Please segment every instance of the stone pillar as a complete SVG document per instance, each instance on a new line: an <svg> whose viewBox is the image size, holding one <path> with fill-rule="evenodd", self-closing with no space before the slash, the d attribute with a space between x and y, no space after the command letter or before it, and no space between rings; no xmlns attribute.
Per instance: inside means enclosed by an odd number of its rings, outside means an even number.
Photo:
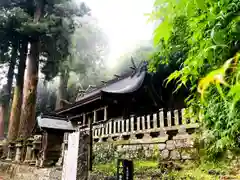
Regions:
<svg viewBox="0 0 240 180"><path fill-rule="evenodd" d="M141 121L140 123L141 118L139 117L137 117L137 131L140 131L140 125Z"/></svg>
<svg viewBox="0 0 240 180"><path fill-rule="evenodd" d="M150 115L147 115L147 129L151 129L151 125L150 121L151 121Z"/></svg>
<svg viewBox="0 0 240 180"><path fill-rule="evenodd" d="M8 147L8 151L6 161L12 161L13 160L14 148L14 144L13 143L9 143Z"/></svg>
<svg viewBox="0 0 240 180"><path fill-rule="evenodd" d="M157 114L153 114L153 128L156 129L157 129Z"/></svg>
<svg viewBox="0 0 240 180"><path fill-rule="evenodd" d="M88 148L93 148L89 146L90 142L90 137L88 132L86 131L80 131L79 136L78 156L77 161L77 175L76 179L87 180L88 180L89 172L89 164L87 163L90 163L88 158L91 158L88 156L90 156L89 152L92 151Z"/></svg>
<svg viewBox="0 0 240 180"><path fill-rule="evenodd" d="M15 162L18 163L20 163L22 154L22 146L23 148L22 142L19 142L15 145L16 149Z"/></svg>
<svg viewBox="0 0 240 180"><path fill-rule="evenodd" d="M172 126L171 119L171 111L168 111L167 114L167 119L168 127L171 127Z"/></svg>
<svg viewBox="0 0 240 180"><path fill-rule="evenodd" d="M174 115L175 125L179 125L179 115L178 110L174 110Z"/></svg>
<svg viewBox="0 0 240 180"><path fill-rule="evenodd" d="M32 159L32 152L33 154L32 150L33 144L32 145L33 140L34 139L30 138L27 140L26 147L27 145L26 153L24 161L25 165L26 164L30 163Z"/></svg>
<svg viewBox="0 0 240 180"><path fill-rule="evenodd" d="M40 135L35 135L34 138L32 145L33 144L32 152L33 151L31 163L30 164L32 165L39 166L40 162L39 158L39 154L41 145L41 140L42 136Z"/></svg>
<svg viewBox="0 0 240 180"><path fill-rule="evenodd" d="M62 166L63 164L64 155L65 151L65 135L64 133L63 141L61 145L61 153L57 163L56 162L56 166Z"/></svg>
<svg viewBox="0 0 240 180"><path fill-rule="evenodd" d="M141 119L142 126L142 130L143 130L147 129L145 127L145 116L142 116Z"/></svg>
<svg viewBox="0 0 240 180"><path fill-rule="evenodd" d="M167 141L169 136L165 130L163 129L161 129L160 132L158 139L159 137L161 140L161 142L166 142Z"/></svg>
<svg viewBox="0 0 240 180"><path fill-rule="evenodd" d="M129 126L130 124L129 123L129 119L126 119L126 132L129 132L129 128L130 130Z"/></svg>
<svg viewBox="0 0 240 180"><path fill-rule="evenodd" d="M159 118L160 124L160 128L163 128L164 126L164 113L163 109L160 109L159 112Z"/></svg>

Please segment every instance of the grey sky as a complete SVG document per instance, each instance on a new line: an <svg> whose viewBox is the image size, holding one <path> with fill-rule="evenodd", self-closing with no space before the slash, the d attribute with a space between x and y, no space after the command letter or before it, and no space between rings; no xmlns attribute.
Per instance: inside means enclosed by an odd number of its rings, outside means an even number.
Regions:
<svg viewBox="0 0 240 180"><path fill-rule="evenodd" d="M92 15L97 18L100 26L107 35L109 40L110 49L110 53L108 58L107 63L109 67L113 67L116 63L117 58L126 52L130 51L137 46L143 41L151 39L153 30L153 24L147 24L147 17L143 14L151 12L154 0L84 0L88 6L92 9Z"/></svg>

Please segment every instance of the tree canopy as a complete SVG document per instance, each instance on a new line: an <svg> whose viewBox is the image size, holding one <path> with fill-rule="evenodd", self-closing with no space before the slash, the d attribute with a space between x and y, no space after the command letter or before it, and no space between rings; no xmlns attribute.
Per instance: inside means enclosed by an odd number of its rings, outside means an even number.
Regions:
<svg viewBox="0 0 240 180"><path fill-rule="evenodd" d="M196 0L190 2L186 0L176 1L178 0L157 0L155 3L155 8L150 16L150 20L161 21L154 33L154 44L159 50L159 54L163 60L152 59L152 70L164 62L169 63L174 62L178 67L168 78L168 82L173 81L177 84L179 88L183 86L188 86L192 92L187 100L188 104L195 112L195 116L199 116L205 128L203 139L206 147L208 156L215 159L224 153L226 149L233 149L238 147L238 140L240 127L239 120L239 81L238 77L239 71L239 40L240 36L239 31L240 24L239 15L240 2L236 0L227 0L223 1L213 0L202 1Z"/></svg>

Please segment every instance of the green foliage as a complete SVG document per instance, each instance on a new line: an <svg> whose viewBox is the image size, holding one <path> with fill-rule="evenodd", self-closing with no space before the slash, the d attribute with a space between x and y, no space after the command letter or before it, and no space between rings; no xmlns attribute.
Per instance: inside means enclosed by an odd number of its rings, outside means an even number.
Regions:
<svg viewBox="0 0 240 180"><path fill-rule="evenodd" d="M154 10L150 16L150 20L162 21L156 29L154 33L154 40L156 47L160 47L158 53L162 58L152 59L152 71L160 64L166 63L171 64L170 58L172 53L175 51L173 47L179 47L179 52L182 52L182 58L173 58L172 62L179 66L168 78L168 82L172 81L176 83L177 89L183 86L190 86L191 93L187 100L188 104L193 108L196 116L201 115L205 133L204 140L207 151L207 155L213 159L220 157L227 149L232 150L238 148L239 144L238 140L240 127L239 120L239 86L239 72L240 72L237 53L240 49L239 39L240 41L240 20L239 16L240 4L239 0L207 0L203 1L197 0L192 1L184 0L156 0ZM175 43L170 42L173 38Z"/></svg>

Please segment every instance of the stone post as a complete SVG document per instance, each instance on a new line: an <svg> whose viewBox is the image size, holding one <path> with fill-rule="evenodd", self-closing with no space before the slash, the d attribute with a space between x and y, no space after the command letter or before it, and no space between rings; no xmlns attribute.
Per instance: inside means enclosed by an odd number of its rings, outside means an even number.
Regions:
<svg viewBox="0 0 240 180"><path fill-rule="evenodd" d="M163 109L160 109L159 114L160 128L163 128L164 126L164 113Z"/></svg>
<svg viewBox="0 0 240 180"><path fill-rule="evenodd" d="M142 116L141 118L142 122L141 120L142 126L142 130L143 130L147 129L145 127L145 116Z"/></svg>
<svg viewBox="0 0 240 180"><path fill-rule="evenodd" d="M32 159L32 152L33 154L32 150L33 144L32 145L33 140L34 139L30 138L27 140L26 147L27 145L26 153L24 161L25 165L26 164L30 163Z"/></svg>
<svg viewBox="0 0 240 180"><path fill-rule="evenodd" d="M15 158L14 162L19 163L20 163L22 154L22 148L23 146L21 141L20 141L16 143L15 148L16 146L16 151Z"/></svg>
<svg viewBox="0 0 240 180"><path fill-rule="evenodd" d="M77 161L77 175L76 179L83 180L88 180L88 177L89 173L92 169L91 170L91 165L88 163L91 163L89 159L91 158L91 149L89 148L92 148L90 144L90 137L88 133L89 132L84 131L80 131L79 136L78 156Z"/></svg>
<svg viewBox="0 0 240 180"><path fill-rule="evenodd" d="M179 125L179 115L178 110L174 110L174 115L175 125Z"/></svg>
<svg viewBox="0 0 240 180"><path fill-rule="evenodd" d="M150 115L147 115L147 129L151 129L151 125L150 120L151 122Z"/></svg>
<svg viewBox="0 0 240 180"><path fill-rule="evenodd" d="M153 114L153 128L156 129L157 129L157 114Z"/></svg>
<svg viewBox="0 0 240 180"><path fill-rule="evenodd" d="M32 152L33 151L32 159L30 164L32 165L39 166L40 164L39 155L41 143L41 137L42 139L41 135L35 135L34 138L32 145L33 144Z"/></svg>
<svg viewBox="0 0 240 180"><path fill-rule="evenodd" d="M140 117L137 117L137 131L140 131L140 122L141 124L140 119L141 121Z"/></svg>
<svg viewBox="0 0 240 180"><path fill-rule="evenodd" d="M6 161L12 161L13 159L14 143L13 145L13 143L9 143L8 147L8 151Z"/></svg>
<svg viewBox="0 0 240 180"><path fill-rule="evenodd" d="M65 147L66 147L65 143L67 143L67 140L66 135L68 134L64 133L63 141L61 145L61 153L57 163L56 162L56 166L62 166L63 164L64 155L65 151Z"/></svg>
<svg viewBox="0 0 240 180"><path fill-rule="evenodd" d="M171 127L172 126L171 119L171 111L168 111L167 113L167 117L168 127Z"/></svg>

